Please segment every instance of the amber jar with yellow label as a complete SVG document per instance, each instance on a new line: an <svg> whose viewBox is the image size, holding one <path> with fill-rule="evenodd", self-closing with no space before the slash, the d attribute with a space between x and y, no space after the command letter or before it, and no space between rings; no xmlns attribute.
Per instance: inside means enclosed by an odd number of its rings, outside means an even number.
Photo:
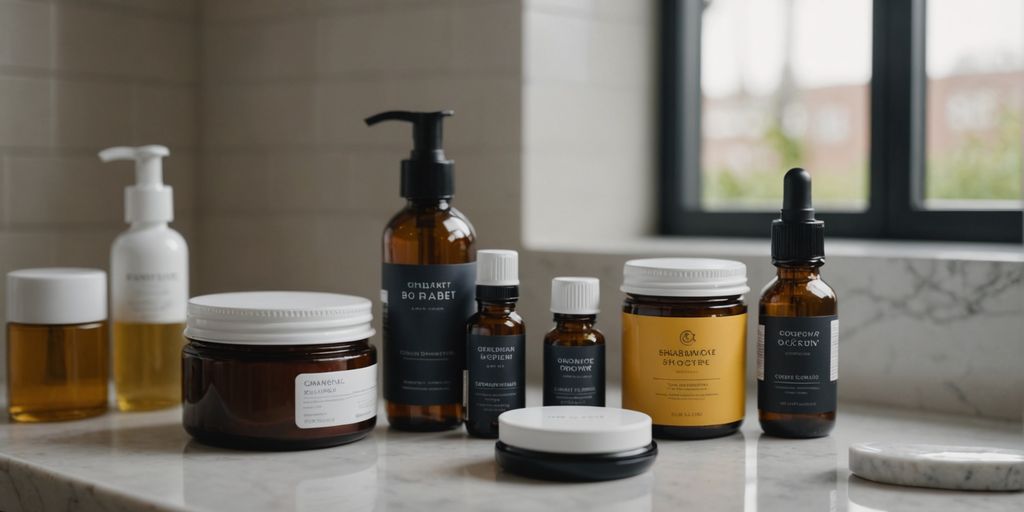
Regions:
<svg viewBox="0 0 1024 512"><path fill-rule="evenodd" d="M728 435L737 431L744 418L747 309L742 297L748 290L745 264L727 260L685 258L634 259L625 264L622 291L627 293L623 308L622 361L622 407L643 412L652 417L654 436L659 438L698 439Z"/></svg>

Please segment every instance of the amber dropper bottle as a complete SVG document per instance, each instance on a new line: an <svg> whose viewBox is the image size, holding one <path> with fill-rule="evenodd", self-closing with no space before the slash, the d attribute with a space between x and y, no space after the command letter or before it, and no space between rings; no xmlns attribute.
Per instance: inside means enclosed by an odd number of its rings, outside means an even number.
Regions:
<svg viewBox="0 0 1024 512"><path fill-rule="evenodd" d="M824 263L824 222L815 218L811 198L811 179L808 171L795 167L785 174L783 205L780 218L772 222L772 262L777 268L777 276L763 289L759 305L758 350L758 400L759 418L762 429L768 435L791 438L810 438L827 436L832 430L836 421L838 365L838 311L836 293L821 278L819 269Z"/></svg>
<svg viewBox="0 0 1024 512"><path fill-rule="evenodd" d="M467 354L467 407L466 430L473 437L498 438L498 416L509 410L525 407L525 323L515 309L519 297L518 252L510 250L481 250L479 254L476 293L478 310L466 323Z"/></svg>
<svg viewBox="0 0 1024 512"><path fill-rule="evenodd" d="M434 431L458 428L463 420L463 372L465 365L465 321L474 312L475 252L475 231L466 217L451 205L454 189L454 162L447 158L442 147L442 122L452 111L426 112L391 111L378 114L365 120L369 126L388 119L413 123L414 148L401 165L401 195L407 199L407 205L391 219L383 233L382 300L383 336L383 383L388 421L393 428L415 431Z"/></svg>

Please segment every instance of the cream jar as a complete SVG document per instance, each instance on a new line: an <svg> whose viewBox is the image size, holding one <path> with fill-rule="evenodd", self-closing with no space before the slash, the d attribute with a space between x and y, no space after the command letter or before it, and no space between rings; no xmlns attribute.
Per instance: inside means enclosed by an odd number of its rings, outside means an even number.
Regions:
<svg viewBox="0 0 1024 512"><path fill-rule="evenodd" d="M188 343L183 351L183 425L190 435L204 443L234 447L279 450L317 448L347 443L363 438L375 427L377 408L377 351L368 340L374 333L370 300L360 297L318 292L241 292L199 296L188 301L186 336Z"/></svg>
<svg viewBox="0 0 1024 512"><path fill-rule="evenodd" d="M712 259L660 258L628 261L625 265L622 291L626 293L623 309L622 403L624 408L640 411L652 416L654 436L660 438L695 439L723 436L738 431L744 417L747 308L742 296L748 291L745 264L735 261Z"/></svg>

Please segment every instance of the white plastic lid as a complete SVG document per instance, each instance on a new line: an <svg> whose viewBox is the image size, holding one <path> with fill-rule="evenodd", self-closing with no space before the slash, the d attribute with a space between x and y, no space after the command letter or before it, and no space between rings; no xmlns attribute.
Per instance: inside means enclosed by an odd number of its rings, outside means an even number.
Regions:
<svg viewBox="0 0 1024 512"><path fill-rule="evenodd" d="M512 447L540 452L570 454L588 454L613 453L644 448L652 442L652 422L649 416L641 412L615 408L584 406L548 406L516 409L502 413L499 417L499 440Z"/></svg>
<svg viewBox="0 0 1024 512"><path fill-rule="evenodd" d="M102 321L107 318L107 282L106 273L100 269L78 268L34 268L13 271L7 274L7 322L41 325L68 325Z"/></svg>
<svg viewBox="0 0 1024 512"><path fill-rule="evenodd" d="M195 297L189 300L185 336L196 340L229 344L280 345L301 345L339 343L363 340L373 337L371 302L367 299L355 296L317 292L257 291L215 294Z"/></svg>
<svg viewBox="0 0 1024 512"><path fill-rule="evenodd" d="M476 284L486 286L519 286L518 269L518 252L513 250L479 250L477 254L477 277Z"/></svg>
<svg viewBox="0 0 1024 512"><path fill-rule="evenodd" d="M698 258L656 258L632 260L626 262L624 266L624 279L621 291L629 294L674 297L713 297L742 295L749 291L747 284L746 268L743 263L729 260Z"/></svg>
<svg viewBox="0 0 1024 512"><path fill-rule="evenodd" d="M140 222L170 222L173 218L173 192L172 187L165 185L162 178L162 158L169 156L169 148L159 145L148 145L136 147L118 146L105 149L99 153L100 159L105 162L117 160L135 160L136 183L125 188L125 219L127 223Z"/></svg>
<svg viewBox="0 0 1024 512"><path fill-rule="evenodd" d="M560 314L581 315L593 315L599 313L599 306L600 292L599 279L591 277L557 277L552 280L551 287L551 312Z"/></svg>

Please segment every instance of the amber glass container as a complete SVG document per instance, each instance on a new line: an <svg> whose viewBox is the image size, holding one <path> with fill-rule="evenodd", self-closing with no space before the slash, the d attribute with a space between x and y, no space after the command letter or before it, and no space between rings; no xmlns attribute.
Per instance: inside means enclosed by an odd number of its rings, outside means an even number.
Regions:
<svg viewBox="0 0 1024 512"><path fill-rule="evenodd" d="M724 260L665 258L631 261L626 263L623 289L626 293L623 309L623 408L644 412L652 417L655 438L699 439L723 436L736 432L742 423L745 409L745 357L747 308L742 295L747 292L745 267L742 263Z"/></svg>
<svg viewBox="0 0 1024 512"><path fill-rule="evenodd" d="M230 447L275 450L318 448L348 443L365 437L375 427L377 407L377 352L368 339L373 334L369 300L337 294L302 292L243 292L191 298L188 309L187 343L182 354L183 394L183 424L187 432L200 442Z"/></svg>
<svg viewBox="0 0 1024 512"><path fill-rule="evenodd" d="M462 390L462 374L465 363L465 321L473 312L473 283L475 272L475 233L468 220L444 198L412 199L388 224L383 235L383 260L386 272L399 266L417 274L420 282L439 280L455 283L457 298L444 306L447 317L426 332L416 325L395 326L400 321L394 309L397 297L390 297L391 304L383 308L385 367L385 394L388 421L391 426L402 430L423 431L445 430L458 427L463 419ZM419 336L439 338L429 343L448 353L447 358L453 363L436 371L424 369L421 362L402 361L397 344L417 346L420 342L415 335L399 340L399 329L421 329ZM446 399L440 402L431 402L428 397L418 403L406 403L395 397L427 395L415 390L402 390L400 366L411 364L430 374L430 381L444 381Z"/></svg>
<svg viewBox="0 0 1024 512"><path fill-rule="evenodd" d="M832 288L821 279L819 264L779 266L776 278L769 282L763 291L759 304L759 318L764 319L768 317L801 318L835 318L838 311L838 303L836 294ZM793 438L805 438L822 437L828 435L834 427L836 419L836 411L814 412L776 412L759 407L759 420L764 433L775 436Z"/></svg>
<svg viewBox="0 0 1024 512"><path fill-rule="evenodd" d="M600 295L600 283L597 278L583 277L557 277L552 280L551 299L551 309L555 326L544 337L543 406L572 405L604 407L606 402L605 389L605 336L596 326Z"/></svg>
<svg viewBox="0 0 1024 512"><path fill-rule="evenodd" d="M107 410L108 372L108 329L106 321L106 273L100 270L67 268L20 269L7 275L7 341L8 413L15 422L35 422L72 420L101 414Z"/></svg>

